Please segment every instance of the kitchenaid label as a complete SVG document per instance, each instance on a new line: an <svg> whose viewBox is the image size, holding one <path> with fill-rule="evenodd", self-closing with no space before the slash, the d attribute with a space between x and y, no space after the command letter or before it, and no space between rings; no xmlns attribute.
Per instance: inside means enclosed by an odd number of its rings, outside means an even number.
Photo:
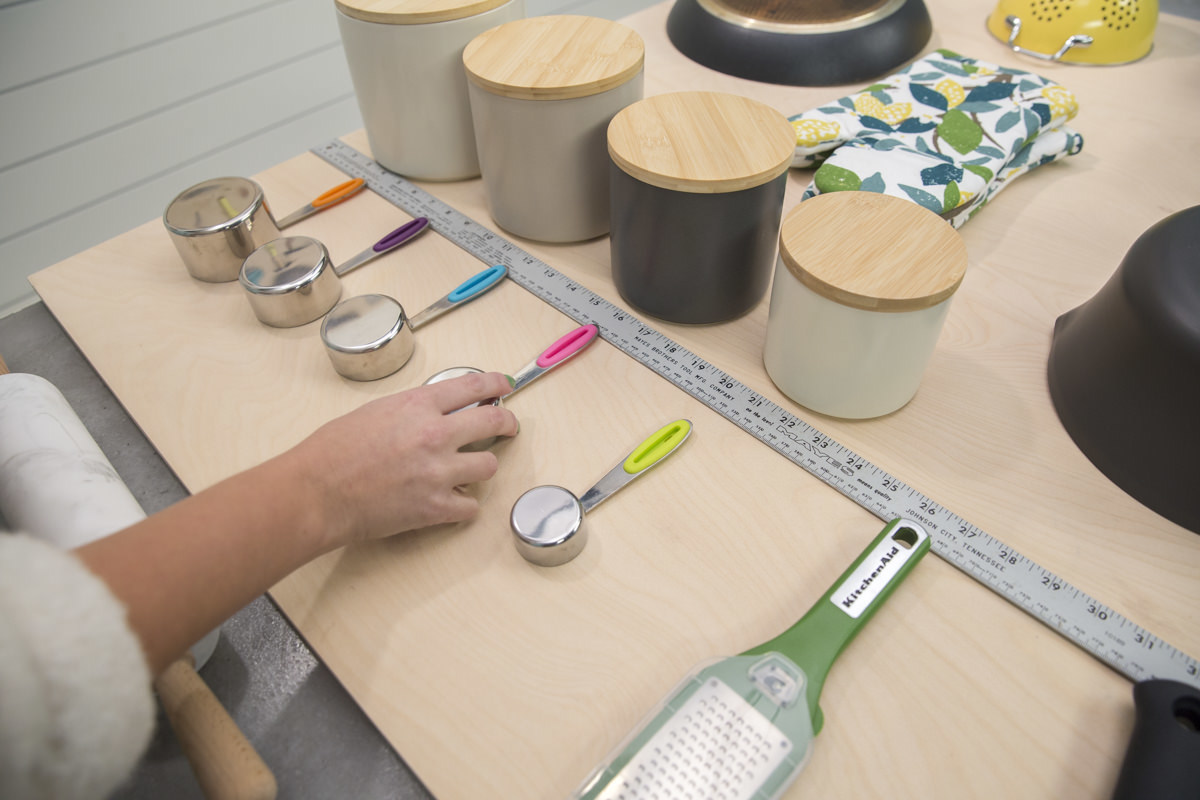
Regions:
<svg viewBox="0 0 1200 800"><path fill-rule="evenodd" d="M857 619L872 603L879 594L895 576L914 550L897 544L892 538L887 538L873 549L848 578L835 589L831 596L832 602L851 617Z"/></svg>

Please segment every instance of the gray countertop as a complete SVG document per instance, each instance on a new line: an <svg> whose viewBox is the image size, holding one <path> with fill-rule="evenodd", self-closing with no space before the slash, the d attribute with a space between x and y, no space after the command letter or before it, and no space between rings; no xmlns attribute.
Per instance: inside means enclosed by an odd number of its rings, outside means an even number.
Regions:
<svg viewBox="0 0 1200 800"><path fill-rule="evenodd" d="M242 609L223 625L217 648L199 672L276 776L280 798L386 798L404 800L432 797L325 666L313 653L265 594ZM0 353L11 372L35 373L51 382L62 392L148 515L186 497L187 492L43 303L37 303L0 320ZM160 712L154 739L129 781L112 797L116 800L137 800L168 797L184 800L204 797L166 719Z"/></svg>

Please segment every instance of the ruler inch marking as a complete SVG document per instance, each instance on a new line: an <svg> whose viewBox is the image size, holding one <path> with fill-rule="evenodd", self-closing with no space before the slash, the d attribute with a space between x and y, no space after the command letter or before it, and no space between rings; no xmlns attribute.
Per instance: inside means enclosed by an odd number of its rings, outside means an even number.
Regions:
<svg viewBox="0 0 1200 800"><path fill-rule="evenodd" d="M861 456L630 314L397 174L389 172L366 155L336 139L311 151L349 176L363 178L370 189L414 217L425 215L436 232L487 264L504 264L511 280L580 324L596 324L605 340L883 521L906 516L926 526L936 555L1130 679L1170 678L1200 687L1200 661L1165 642ZM1112 633L1127 627L1133 630L1131 637Z"/></svg>

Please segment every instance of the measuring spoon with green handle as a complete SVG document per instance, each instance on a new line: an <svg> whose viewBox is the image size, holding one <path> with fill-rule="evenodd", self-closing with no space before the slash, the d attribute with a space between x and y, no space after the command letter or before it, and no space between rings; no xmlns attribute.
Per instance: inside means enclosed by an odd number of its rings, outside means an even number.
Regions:
<svg viewBox="0 0 1200 800"><path fill-rule="evenodd" d="M674 452L690 435L692 426L689 420L681 419L668 424L649 436L620 463L615 466L580 498L561 486L545 485L528 490L515 502L510 515L510 523L516 548L525 559L540 566L557 566L571 560L581 552L586 543L585 515L610 496Z"/></svg>
<svg viewBox="0 0 1200 800"><path fill-rule="evenodd" d="M724 797L745 800L763 800L780 796L802 770L812 752L812 741L824 721L818 701L825 678L835 659L930 548L928 533L911 521L898 519L892 520L801 620L781 635L738 656L719 659L696 668L649 716L644 724L595 770L572 797L587 800L636 800L653 797Z"/></svg>

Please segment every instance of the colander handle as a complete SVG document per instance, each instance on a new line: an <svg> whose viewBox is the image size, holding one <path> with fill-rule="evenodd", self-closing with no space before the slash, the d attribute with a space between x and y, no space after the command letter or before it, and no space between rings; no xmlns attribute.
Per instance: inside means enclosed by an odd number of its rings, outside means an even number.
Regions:
<svg viewBox="0 0 1200 800"><path fill-rule="evenodd" d="M1094 41L1091 36L1083 34L1070 35L1059 50L1052 54L1041 53L1019 46L1016 42L1021 30L1022 22L1019 16L1013 15L1006 15L1005 22L1010 28L1010 33L1007 42L1008 46L1016 53L1047 61L1060 61L1065 54L1073 48L1081 48L1090 46Z"/></svg>

